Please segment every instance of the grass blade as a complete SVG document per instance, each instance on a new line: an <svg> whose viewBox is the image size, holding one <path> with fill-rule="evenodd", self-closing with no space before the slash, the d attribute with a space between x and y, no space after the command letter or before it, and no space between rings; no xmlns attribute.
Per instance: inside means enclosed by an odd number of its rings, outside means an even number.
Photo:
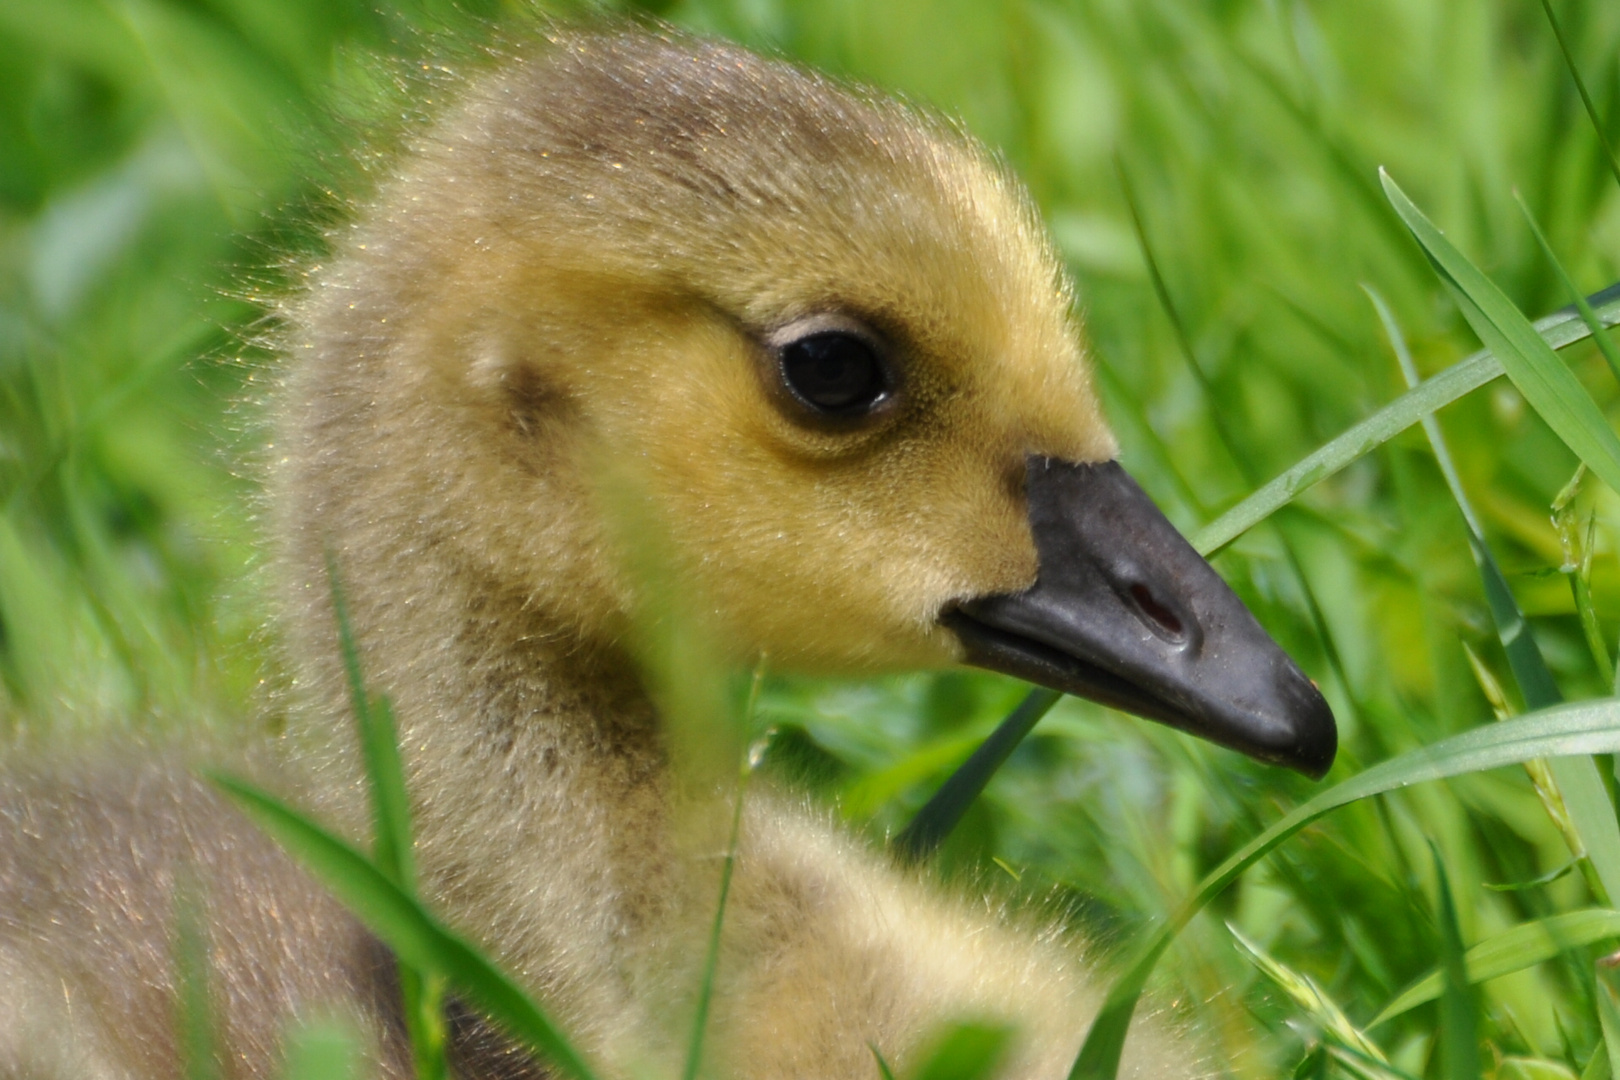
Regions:
<svg viewBox="0 0 1620 1080"><path fill-rule="evenodd" d="M969 1023L956 1025L947 1031L912 1076L912 1080L982 1080L992 1075L1010 1047L1012 1031L1006 1027Z"/></svg>
<svg viewBox="0 0 1620 1080"><path fill-rule="evenodd" d="M334 557L327 551L327 573L342 657L370 789L374 822L376 864L407 892L415 888L408 799L391 708L385 699L372 699L365 686L359 653Z"/></svg>
<svg viewBox="0 0 1620 1080"><path fill-rule="evenodd" d="M1580 1080L1609 1080L1613 1074L1606 1040L1600 1040L1581 1075Z"/></svg>
<svg viewBox="0 0 1620 1080"><path fill-rule="evenodd" d="M961 820L969 806L976 800L995 773L1038 722L1062 696L1060 692L1036 687L943 785L892 842L893 850L906 862L920 862L933 853Z"/></svg>
<svg viewBox="0 0 1620 1080"><path fill-rule="evenodd" d="M1607 908L1592 908L1560 914L1521 924L1473 946L1465 955L1466 979L1471 984L1478 984L1555 958L1565 951L1620 936L1620 912ZM1441 995L1443 973L1437 968L1415 981L1386 1006L1367 1026L1374 1027Z"/></svg>
<svg viewBox="0 0 1620 1080"><path fill-rule="evenodd" d="M1439 467L1467 528L1470 548L1479 571L1494 626L1524 700L1532 710L1554 706L1563 700L1523 614L1484 538L1482 526L1467 495L1438 422L1431 415L1421 421ZM1550 768L1568 815L1581 841L1582 849L1571 852L1577 856L1586 855L1598 877L1593 890L1603 904L1620 894L1620 825L1596 764L1590 760L1570 759L1550 762ZM1408 384L1415 384L1418 378L1403 336L1388 307L1374 289L1366 289L1383 323ZM1558 369L1567 374L1567 368L1547 349Z"/></svg>
<svg viewBox="0 0 1620 1080"><path fill-rule="evenodd" d="M735 791L728 844L722 867L719 894L707 949L686 1063L683 1073L684 1080L694 1080L698 1072L719 959L726 907L739 844L745 794L754 763L754 750L750 748L742 763ZM765 663L762 657L754 671L742 722L745 729L751 729L765 673Z"/></svg>
<svg viewBox="0 0 1620 1080"><path fill-rule="evenodd" d="M329 549L326 553L326 567L340 647L372 802L375 862L408 895L415 894L415 874L408 794L391 704L387 696L372 696L366 688L358 648L335 560ZM444 1016L442 981L402 963L399 970L400 989L418 1080L444 1080L448 1075L448 1033Z"/></svg>
<svg viewBox="0 0 1620 1080"><path fill-rule="evenodd" d="M1373 413L1306 456L1194 534L1192 546L1209 557L1322 480L1328 478L1429 415L1502 375L1503 366L1489 347L1458 362ZM1539 319L1533 326L1551 350L1561 349L1586 339L1592 334L1572 308ZM1607 327L1620 324L1620 282L1588 298L1599 324Z"/></svg>
<svg viewBox="0 0 1620 1080"><path fill-rule="evenodd" d="M1478 1045L1478 1009L1467 978L1463 944L1448 876L1438 850L1432 846L1438 896L1437 921L1440 930L1443 980L1440 1035L1442 1071L1447 1080L1479 1080L1480 1068Z"/></svg>
<svg viewBox="0 0 1620 1080"><path fill-rule="evenodd" d="M1558 45L1612 173L1620 184L1620 163L1606 135L1603 123L1577 66L1549 0L1541 0L1541 4L1552 29Z"/></svg>
<svg viewBox="0 0 1620 1080"><path fill-rule="evenodd" d="M1509 377L1525 398L1569 448L1612 488L1620 493L1620 443L1601 411L1562 360L1493 282L1472 264L1410 200L1386 172L1380 173L1386 194L1454 296L1470 326L1501 363Z"/></svg>
<svg viewBox="0 0 1620 1080"><path fill-rule="evenodd" d="M1611 1076L1620 1076L1620 1005L1615 1000L1614 993L1605 981L1599 976L1595 994L1598 1004L1598 1013Z"/></svg>
<svg viewBox="0 0 1620 1080"><path fill-rule="evenodd" d="M879 1072L880 1080L896 1080L895 1074L875 1044L869 1043L869 1047L874 1057Z"/></svg>
<svg viewBox="0 0 1620 1080"><path fill-rule="evenodd" d="M1247 868L1306 826L1333 810L1368 797L1415 784L1515 764L1537 758L1614 752L1620 745L1620 700L1606 699L1554 707L1461 733L1428 747L1419 748L1368 769L1307 801L1236 851L1202 881L1196 891L1147 936L1110 991L1069 1074L1072 1080L1111 1080L1115 1077L1132 1013L1157 961L1180 930Z"/></svg>
<svg viewBox="0 0 1620 1080"><path fill-rule="evenodd" d="M1544 810L1564 840L1573 857L1565 868L1552 872L1549 881L1571 867L1578 868L1594 897L1604 897L1607 892L1593 865L1580 832L1572 820L1562 791L1555 777L1553 763L1545 759L1537 759L1524 763L1525 771ZM1505 720L1515 715L1499 683L1473 650L1464 644L1463 648L1477 681L1498 720ZM1500 888L1486 883L1486 889Z"/></svg>
<svg viewBox="0 0 1620 1080"><path fill-rule="evenodd" d="M954 775L997 729L980 730L986 726L976 723L964 732L951 732L918 745L913 751L893 764L858 777L840 790L838 800L840 811L847 820L863 820L869 818L910 788L931 781L947 769ZM999 723L1005 724L1010 716Z"/></svg>
<svg viewBox="0 0 1620 1080"><path fill-rule="evenodd" d="M1353 1047L1342 1045L1330 1045L1325 1047L1329 1057L1341 1066L1342 1072L1357 1080L1416 1080L1418 1079L1388 1063L1381 1062Z"/></svg>
<svg viewBox="0 0 1620 1080"><path fill-rule="evenodd" d="M210 987L212 981L208 931L202 904L202 884L194 875L186 874L176 894L174 960L176 975L179 1037L182 1042L183 1080L219 1080L222 1076L218 1054L216 1017Z"/></svg>
<svg viewBox="0 0 1620 1080"><path fill-rule="evenodd" d="M1329 1074L1330 1057L1327 1049L1324 1045L1318 1044L1309 1051L1291 1075L1294 1080L1328 1080Z"/></svg>
<svg viewBox="0 0 1620 1080"><path fill-rule="evenodd" d="M521 989L470 946L438 922L364 855L258 788L229 776L213 775L213 783L260 828L284 847L397 955L401 962L422 971L443 975L496 1024L539 1053L555 1067L575 1080L595 1080L596 1075L567 1039Z"/></svg>
<svg viewBox="0 0 1620 1080"><path fill-rule="evenodd" d="M1531 211L1516 189L1513 194L1535 238L1566 289L1572 296L1574 305L1582 320L1591 332L1596 343L1616 379L1620 381L1620 350L1600 322L1591 307L1557 257Z"/></svg>
<svg viewBox="0 0 1620 1080"><path fill-rule="evenodd" d="M1498 883L1482 882L1484 889L1497 892L1518 892L1543 887L1561 879L1577 868L1577 860L1572 859L1563 865L1536 877L1522 881Z"/></svg>

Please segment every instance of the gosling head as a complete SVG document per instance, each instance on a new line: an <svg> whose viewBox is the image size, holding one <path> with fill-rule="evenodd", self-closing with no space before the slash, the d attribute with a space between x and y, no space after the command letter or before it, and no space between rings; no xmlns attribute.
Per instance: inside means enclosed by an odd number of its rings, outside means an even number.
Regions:
<svg viewBox="0 0 1620 1080"><path fill-rule="evenodd" d="M727 45L641 33L567 34L477 83L408 161L333 267L303 320L316 350L348 357L323 391L363 398L373 426L396 432L387 467L421 474L399 521L432 532L583 643L614 642L632 617L636 593L598 484L603 468L628 469L658 524L662 559L740 657L769 654L773 666L830 674L977 663L1152 717L1267 760L1319 775L1334 756L1334 723L1322 696L1121 470L1087 370L1070 286L1024 191L997 161L950 124Z"/></svg>

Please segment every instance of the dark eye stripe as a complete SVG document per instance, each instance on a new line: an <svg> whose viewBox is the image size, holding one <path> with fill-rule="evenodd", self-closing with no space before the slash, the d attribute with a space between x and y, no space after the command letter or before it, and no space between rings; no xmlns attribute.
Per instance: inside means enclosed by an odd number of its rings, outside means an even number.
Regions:
<svg viewBox="0 0 1620 1080"><path fill-rule="evenodd" d="M854 334L841 331L829 330L809 334L783 345L780 350L783 378L794 394L811 407L831 415L850 415L865 412L881 401L889 389L884 367L870 344Z"/></svg>

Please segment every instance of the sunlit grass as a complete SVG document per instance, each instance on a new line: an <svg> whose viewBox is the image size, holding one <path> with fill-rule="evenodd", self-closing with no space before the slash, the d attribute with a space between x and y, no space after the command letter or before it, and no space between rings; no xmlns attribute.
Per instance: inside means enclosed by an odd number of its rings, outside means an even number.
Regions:
<svg viewBox="0 0 1620 1080"><path fill-rule="evenodd" d="M1620 143L1620 9L1590 0L1548 4L1585 86L1578 89L1541 4L1459 0L1337 3L1164 0L1027 1L681 0L664 15L895 89L962 117L1029 182L1078 281L1099 382L1130 468L1179 525L1219 555L1218 567L1326 690L1343 723L1344 751L1330 783L1495 720L1465 644L1517 710L1544 704L1517 678L1448 479L1459 485L1559 696L1575 702L1612 692L1590 628L1613 657L1620 604L1619 501L1598 475L1586 477L1566 512L1592 540L1585 623L1551 512L1578 456L1491 364L1466 316L1378 185L1380 164L1519 314L1540 317L1620 278L1620 188L1589 114ZM367 183L366 141L432 106L400 98L397 57L459 50L517 12L518 3L381 5L326 0L0 0L0 715L20 738L91 737L104 728L274 730L259 684L275 675L266 655L252 508L269 358L256 345L257 297L289 287L282 257L317 251L320 226ZM1578 1075L1620 1047L1598 1045L1612 999L1591 964L1617 941L1585 876L1568 872L1570 846L1517 767L1379 795L1320 819L1219 893L1167 949L1153 976L1164 996L1195 1001L1213 1055L1245 1077L1353 1069L1350 1056L1312 1051L1328 1034L1228 932L1315 987L1405 1075L1456 1075L1439 1037L1448 942L1436 866L1448 875L1465 971L1504 973L1503 951L1538 963L1482 984L1476 1026L1485 1066L1513 1058ZM1012 755L943 849L946 872L1050 901L1122 960L1239 847L1317 793L1312 784L1068 699ZM819 789L876 837L899 828L1022 696L1023 687L955 672L850 686L767 679L759 722L779 728L766 769ZM1620 388L1579 317L1545 330L1605 429ZM1410 393L1366 284L1381 296L1425 387ZM1437 406L1447 471L1416 420ZM306 1057L342 1057L315 1037Z"/></svg>

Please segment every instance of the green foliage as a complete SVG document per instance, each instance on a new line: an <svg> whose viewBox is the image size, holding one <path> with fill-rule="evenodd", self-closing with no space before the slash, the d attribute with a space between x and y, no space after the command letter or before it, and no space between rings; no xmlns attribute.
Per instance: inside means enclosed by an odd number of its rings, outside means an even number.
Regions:
<svg viewBox="0 0 1620 1080"><path fill-rule="evenodd" d="M1352 1023L1342 1007L1336 1002L1312 979L1295 971L1271 957L1235 929L1229 927L1239 949L1248 956L1257 968L1281 988L1318 1030L1326 1053L1357 1074L1369 1074L1377 1080L1401 1074L1391 1066L1382 1050L1371 1038Z"/></svg>
<svg viewBox="0 0 1620 1080"><path fill-rule="evenodd" d="M1620 937L1620 913L1610 908L1594 908L1568 912L1518 925L1467 950L1465 957L1466 978L1469 983L1478 983L1528 968L1583 946ZM1420 978L1375 1016L1368 1026L1375 1026L1420 1004L1438 998L1442 985L1442 974L1437 969Z"/></svg>
<svg viewBox="0 0 1620 1080"><path fill-rule="evenodd" d="M1615 489L1620 491L1620 441L1590 395L1502 291L1444 237L1442 233L1414 206L1386 172L1379 172L1385 191L1456 299L1469 324L1491 350L1527 401L1581 460Z"/></svg>
<svg viewBox="0 0 1620 1080"><path fill-rule="evenodd" d="M1329 478L1440 409L1481 388L1503 373L1500 363L1491 350L1482 350L1432 376L1301 459L1192 536L1195 548L1210 556L1323 480ZM1590 327L1583 329L1572 314L1560 313L1537 321L1533 328L1556 350L1584 340L1591 335ZM1600 305L1593 315L1593 321L1605 327L1620 322L1620 297L1607 290L1591 299Z"/></svg>
<svg viewBox="0 0 1620 1080"><path fill-rule="evenodd" d="M1503 1077L1606 1071L1611 1000L1591 968L1604 941L1559 923L1600 910L1597 889L1583 874L1547 876L1571 860L1566 836L1517 762L1541 755L1613 753L1610 706L1574 704L1499 724L1463 647L1502 682L1509 711L1535 706L1495 617L1509 598L1537 646L1550 685L1573 702L1610 695L1615 628L1620 614L1619 497L1590 480L1565 504L1591 563L1566 583L1564 543L1548 514L1579 462L1612 472L1611 421L1620 393L1590 329L1620 320L1616 297L1535 323L1564 376L1521 323L1620 278L1620 198L1607 151L1620 134L1620 9L1591 0L1011 0L673 0L663 15L879 84L961 116L1026 178L1077 280L1098 382L1130 468L1326 690L1343 722L1343 758L1328 790L1070 699L1056 703L960 816L940 855L947 873L990 871L1005 889L1053 899L1138 982L1199 1003L1210 1055L1244 1076L1336 1076L1373 1066L1303 1045L1293 1026L1303 1007L1234 945L1226 923L1333 1003L1404 1074L1439 1077L1438 1007L1400 996L1442 961L1429 838L1442 852L1483 1044ZM457 56L525 14L518 0L0 0L0 722L20 739L94 734L113 724L172 734L198 726L276 730L256 690L274 666L263 654L252 507L270 362L259 319L321 245L321 232L385 165L396 127L433 109L441 86L408 60ZM991 676L951 673L852 684L766 679L759 721L779 729L762 768L819 790L876 837L902 827L1027 693ZM1569 756L1554 783L1598 858L1607 760L1567 785ZM1443 233L1445 282L1379 188L1381 162ZM1409 390L1361 284L1376 287L1422 381ZM315 1048L304 1076L344 1075L343 1052ZM1408 429L1432 415L1451 458ZM409 873L368 878L391 904ZM1473 557L1483 547L1499 571L1483 579ZM393 914L441 948L406 906Z"/></svg>
<svg viewBox="0 0 1620 1080"><path fill-rule="evenodd" d="M1611 752L1620 746L1620 699L1560 706L1488 727L1476 728L1368 768L1305 803L1243 845L1203 879L1192 894L1146 938L1110 992L1070 1074L1076 1080L1114 1077L1130 1020L1154 967L1179 932L1247 869L1320 817L1352 803L1424 782L1465 775L1538 758Z"/></svg>

